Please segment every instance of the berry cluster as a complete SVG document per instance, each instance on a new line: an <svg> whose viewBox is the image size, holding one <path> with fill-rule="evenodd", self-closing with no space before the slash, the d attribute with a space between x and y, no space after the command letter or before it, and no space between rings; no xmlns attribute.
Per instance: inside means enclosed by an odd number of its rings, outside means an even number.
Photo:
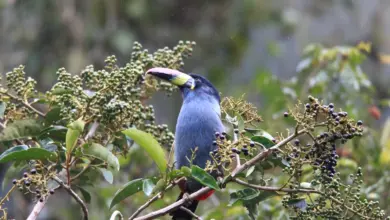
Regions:
<svg viewBox="0 0 390 220"><path fill-rule="evenodd" d="M46 197L50 194L54 194L55 191L52 189L48 189L47 185L47 181L45 176L36 169L34 168L29 171L30 172L25 172L23 173L23 177L20 179L15 179L11 182L21 191L26 191L29 193L34 194L37 200L41 202L43 202Z"/></svg>

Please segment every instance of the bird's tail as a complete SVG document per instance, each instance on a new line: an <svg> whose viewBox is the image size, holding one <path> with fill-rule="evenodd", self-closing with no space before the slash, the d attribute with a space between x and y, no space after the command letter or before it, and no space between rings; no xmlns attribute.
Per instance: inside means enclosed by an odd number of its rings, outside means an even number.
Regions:
<svg viewBox="0 0 390 220"><path fill-rule="evenodd" d="M172 216L172 220L190 220L194 217L185 211L179 208L169 214ZM188 206L186 205L182 205L186 208L193 212L195 212L196 209L198 205L199 200L193 200ZM184 193L182 192L181 192L177 200L177 201L181 199L182 199Z"/></svg>

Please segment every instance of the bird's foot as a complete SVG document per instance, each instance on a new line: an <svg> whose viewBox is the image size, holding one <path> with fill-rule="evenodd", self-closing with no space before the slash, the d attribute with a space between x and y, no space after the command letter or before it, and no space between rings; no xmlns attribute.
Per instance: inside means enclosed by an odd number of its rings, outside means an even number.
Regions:
<svg viewBox="0 0 390 220"><path fill-rule="evenodd" d="M190 199L190 194L185 192L183 195L183 198L185 202L185 206L190 206L192 203L193 202L191 198Z"/></svg>

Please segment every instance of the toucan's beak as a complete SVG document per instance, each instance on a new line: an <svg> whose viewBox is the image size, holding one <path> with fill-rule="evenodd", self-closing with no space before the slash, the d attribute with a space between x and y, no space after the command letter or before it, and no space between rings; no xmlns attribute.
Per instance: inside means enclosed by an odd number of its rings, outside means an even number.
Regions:
<svg viewBox="0 0 390 220"><path fill-rule="evenodd" d="M171 83L180 87L187 87L191 89L192 91L195 87L195 80L189 75L184 73L177 70L167 68L157 67L156 68L152 68L147 71L146 74L149 74L157 77L164 80L171 82Z"/></svg>

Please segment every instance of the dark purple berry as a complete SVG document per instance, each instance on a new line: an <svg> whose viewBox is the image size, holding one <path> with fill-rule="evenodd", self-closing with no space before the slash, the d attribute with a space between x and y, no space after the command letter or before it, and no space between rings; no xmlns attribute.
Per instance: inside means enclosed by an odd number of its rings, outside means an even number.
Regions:
<svg viewBox="0 0 390 220"><path fill-rule="evenodd" d="M308 109L310 108L310 104L308 103L304 106Z"/></svg>
<svg viewBox="0 0 390 220"><path fill-rule="evenodd" d="M213 141L213 145L216 146L217 145L217 141Z"/></svg>
<svg viewBox="0 0 390 220"><path fill-rule="evenodd" d="M27 186L27 187L31 185L31 182L27 180L24 182L25 186Z"/></svg>
<svg viewBox="0 0 390 220"><path fill-rule="evenodd" d="M284 117L288 117L289 115L289 113L288 112L284 112Z"/></svg>
<svg viewBox="0 0 390 220"><path fill-rule="evenodd" d="M357 123L358 127L359 126L363 125L363 123L360 119Z"/></svg>
<svg viewBox="0 0 390 220"><path fill-rule="evenodd" d="M224 136L228 135L227 134L224 130L221 134Z"/></svg>
<svg viewBox="0 0 390 220"><path fill-rule="evenodd" d="M250 141L250 147L254 147L255 145L254 141Z"/></svg>
<svg viewBox="0 0 390 220"><path fill-rule="evenodd" d="M52 195L53 195L55 191L52 189L48 192Z"/></svg>
<svg viewBox="0 0 390 220"><path fill-rule="evenodd" d="M329 106L329 108L334 108L334 104L332 103L330 103Z"/></svg>
<svg viewBox="0 0 390 220"><path fill-rule="evenodd" d="M299 146L300 142L297 138L294 142L295 145L298 146Z"/></svg>
<svg viewBox="0 0 390 220"><path fill-rule="evenodd" d="M38 194L40 194L40 190L38 189L37 188L35 192Z"/></svg>
<svg viewBox="0 0 390 220"><path fill-rule="evenodd" d="M17 180L15 179L14 178L12 182L14 185L17 184Z"/></svg>
<svg viewBox="0 0 390 220"><path fill-rule="evenodd" d="M42 198L38 200L40 201L38 202L44 202L43 198Z"/></svg>
<svg viewBox="0 0 390 220"><path fill-rule="evenodd" d="M24 178L27 178L28 177L28 173L26 172L24 172L23 175Z"/></svg>
<svg viewBox="0 0 390 220"><path fill-rule="evenodd" d="M225 136L223 135L222 134L219 138L221 139L219 140L225 140Z"/></svg>
<svg viewBox="0 0 390 220"><path fill-rule="evenodd" d="M332 117L335 118L337 117L337 113L332 113Z"/></svg>
<svg viewBox="0 0 390 220"><path fill-rule="evenodd" d="M215 136L218 137L220 136L220 133L219 132L215 132Z"/></svg>
<svg viewBox="0 0 390 220"><path fill-rule="evenodd" d="M232 154L228 156L231 158L235 158L235 154Z"/></svg>
<svg viewBox="0 0 390 220"><path fill-rule="evenodd" d="M238 149L237 148L233 148L231 149L233 153L237 153Z"/></svg>
<svg viewBox="0 0 390 220"><path fill-rule="evenodd" d="M234 133L237 134L239 133L239 129L234 129Z"/></svg>
<svg viewBox="0 0 390 220"><path fill-rule="evenodd" d="M41 197L41 194L37 194L36 197L38 199L42 198Z"/></svg>
<svg viewBox="0 0 390 220"><path fill-rule="evenodd" d="M35 169L33 169L29 172L34 175L35 174L37 173L37 170Z"/></svg>

